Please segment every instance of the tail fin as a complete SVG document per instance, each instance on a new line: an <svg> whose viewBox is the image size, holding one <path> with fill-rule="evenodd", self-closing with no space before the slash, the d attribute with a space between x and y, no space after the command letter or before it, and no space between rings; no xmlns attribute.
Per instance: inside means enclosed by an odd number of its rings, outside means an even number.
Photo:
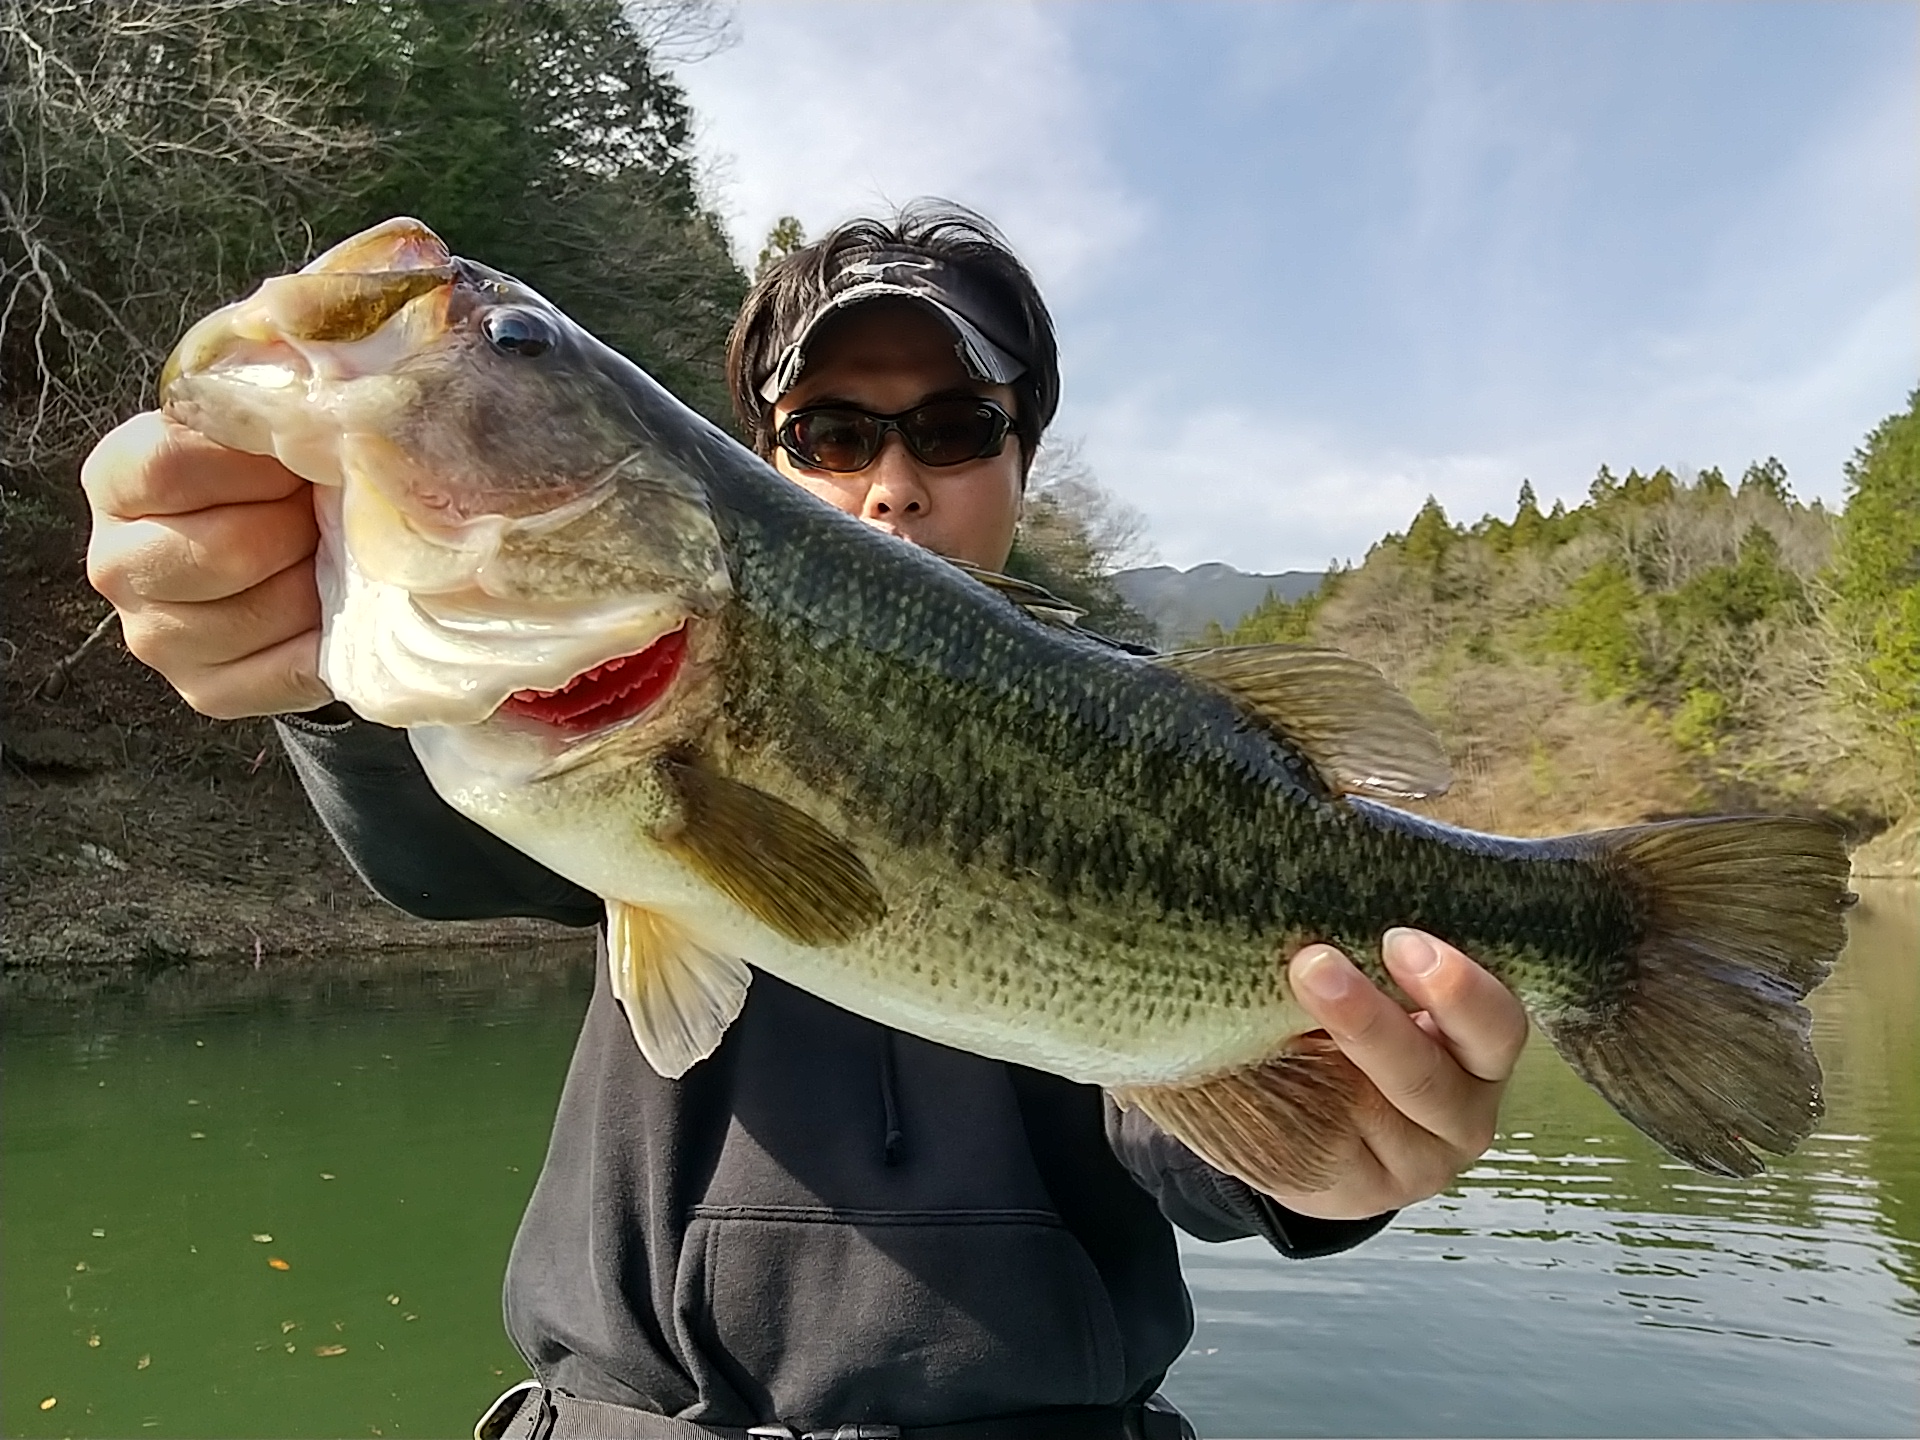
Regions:
<svg viewBox="0 0 1920 1440"><path fill-rule="evenodd" d="M1806 1137L1823 1112L1820 1068L1810 1043L1810 1014L1798 1001L1825 978L1845 941L1848 860L1837 830L1822 822L1786 817L1733 817L1669 822L1581 836L1575 842L1616 877L1643 916L1642 937L1631 954L1624 992L1604 1004L1534 1017L1568 1063L1623 1116L1679 1158L1706 1172L1746 1177L1764 1169L1754 1149L1784 1155Z"/></svg>

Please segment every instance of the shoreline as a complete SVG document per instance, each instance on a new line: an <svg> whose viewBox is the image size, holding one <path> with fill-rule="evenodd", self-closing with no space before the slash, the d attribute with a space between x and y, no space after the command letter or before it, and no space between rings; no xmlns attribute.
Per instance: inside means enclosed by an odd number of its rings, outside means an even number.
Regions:
<svg viewBox="0 0 1920 1440"><path fill-rule="evenodd" d="M5 555L8 644L0 649L0 747L6 838L0 857L0 980L13 992L58 989L96 977L145 977L184 967L300 966L320 973L366 958L587 942L587 934L537 920L430 922L407 915L367 891L310 809L269 721L212 721L192 712L111 633L53 699L40 693L40 680L99 623L103 602L75 582L81 563L77 551L64 557ZM1855 879L1920 880L1920 814L1913 815L1854 850ZM1610 823L1644 818L1629 804ZM1546 827L1545 816L1529 816L1527 829Z"/></svg>

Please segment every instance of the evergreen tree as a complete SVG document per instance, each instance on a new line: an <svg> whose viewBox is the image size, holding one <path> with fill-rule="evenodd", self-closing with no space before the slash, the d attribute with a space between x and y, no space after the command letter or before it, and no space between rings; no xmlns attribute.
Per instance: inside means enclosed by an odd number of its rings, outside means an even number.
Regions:
<svg viewBox="0 0 1920 1440"><path fill-rule="evenodd" d="M1846 467L1848 498L1840 523L1833 568L1846 622L1867 642L1867 680L1883 708L1892 714L1920 758L1920 388L1910 395L1906 409L1885 419L1868 437Z"/></svg>
<svg viewBox="0 0 1920 1440"><path fill-rule="evenodd" d="M1402 552L1411 563L1430 569L1437 567L1459 535L1437 499L1430 495L1416 516L1401 546Z"/></svg>
<svg viewBox="0 0 1920 1440"><path fill-rule="evenodd" d="M779 218L771 227L756 260L754 279L759 280L774 263L806 244L804 229L796 216L786 215Z"/></svg>
<svg viewBox="0 0 1920 1440"><path fill-rule="evenodd" d="M1529 480L1522 480L1515 517L1511 529L1511 544L1513 549L1528 549L1540 545L1546 534L1545 520L1538 507L1535 492Z"/></svg>
<svg viewBox="0 0 1920 1440"><path fill-rule="evenodd" d="M1773 456L1749 465L1742 477L1738 492L1740 496L1764 495L1784 505L1793 503L1786 469L1783 463Z"/></svg>

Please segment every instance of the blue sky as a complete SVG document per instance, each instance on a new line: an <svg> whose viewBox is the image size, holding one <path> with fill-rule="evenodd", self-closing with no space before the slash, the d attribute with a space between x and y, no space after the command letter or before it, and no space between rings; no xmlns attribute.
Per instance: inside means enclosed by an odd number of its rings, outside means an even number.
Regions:
<svg viewBox="0 0 1920 1440"><path fill-rule="evenodd" d="M748 262L776 216L796 213L810 232L927 192L967 202L998 222L1037 273L1061 330L1065 399L1055 433L1078 441L1105 485L1144 512L1161 558L1182 567L1217 558L1248 569L1320 568L1331 557L1355 559L1434 493L1456 518L1509 510L1522 477L1543 495L1578 500L1598 465L1728 468L1778 454L1801 495L1840 501L1843 464L1868 429L1920 384L1920 6L1890 3L1050 4L782 4L742 4L728 48L679 70L696 109L707 187Z"/></svg>

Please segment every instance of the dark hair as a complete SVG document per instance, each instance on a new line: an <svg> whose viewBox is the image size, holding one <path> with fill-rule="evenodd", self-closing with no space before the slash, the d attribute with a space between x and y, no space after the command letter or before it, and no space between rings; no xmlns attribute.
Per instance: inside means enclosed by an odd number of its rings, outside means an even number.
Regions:
<svg viewBox="0 0 1920 1440"><path fill-rule="evenodd" d="M848 262L873 251L908 251L952 265L998 296L1025 326L1020 355L1028 369L1012 383L1017 409L1014 428L1025 464L1030 464L1042 433L1055 415L1059 397L1058 354L1051 318L1030 274L992 223L964 207L944 200L925 198L908 203L890 220L863 217L843 223L818 240L773 261L750 289L729 337L726 365L731 399L744 439L763 457L771 457L775 444L772 403L763 398L761 388L790 336L828 301L834 279Z"/></svg>

